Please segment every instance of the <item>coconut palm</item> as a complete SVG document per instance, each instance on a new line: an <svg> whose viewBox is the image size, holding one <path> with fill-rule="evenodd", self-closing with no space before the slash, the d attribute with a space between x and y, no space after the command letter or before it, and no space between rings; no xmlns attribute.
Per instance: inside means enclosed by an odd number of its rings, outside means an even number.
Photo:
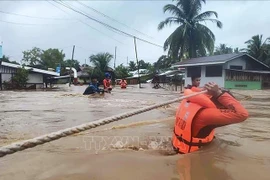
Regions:
<svg viewBox="0 0 270 180"><path fill-rule="evenodd" d="M108 70L109 68L109 64L113 57L114 56L107 52L105 53L99 53L95 55L92 55L88 58L90 59L90 63L92 63L93 64L95 68L94 70L97 75L102 76L99 78L103 77L104 72Z"/></svg>
<svg viewBox="0 0 270 180"><path fill-rule="evenodd" d="M135 62L134 61L130 61L129 64L129 70L131 71L135 71L137 68L137 66Z"/></svg>
<svg viewBox="0 0 270 180"><path fill-rule="evenodd" d="M227 45L225 44L221 44L217 47L216 48L216 49L214 53L214 55L218 55L227 54L233 53L233 49L231 47L227 47Z"/></svg>
<svg viewBox="0 0 270 180"><path fill-rule="evenodd" d="M244 43L247 44L247 48L243 49L240 50L243 51L247 53L253 57L265 63L268 63L270 56L269 51L270 53L270 44L267 42L270 42L270 37L266 38L263 42L263 36L261 35L255 35L249 40Z"/></svg>
<svg viewBox="0 0 270 180"><path fill-rule="evenodd" d="M205 0L177 0L176 5L170 4L165 5L163 9L164 13L170 12L173 16L167 18L158 25L158 30L162 30L166 25L177 24L178 26L175 30L166 40L164 44L164 51L168 50L168 54L174 58L182 59L184 54L187 53L188 57L186 58L191 58L199 56L203 56L207 54L207 52L213 52L214 48L215 37L211 30L205 25L201 24L208 21L212 22L216 24L218 28L222 28L222 24L219 20L215 19L218 18L218 14L213 11L208 11L201 13L201 2L205 2ZM212 18L213 15L217 18Z"/></svg>

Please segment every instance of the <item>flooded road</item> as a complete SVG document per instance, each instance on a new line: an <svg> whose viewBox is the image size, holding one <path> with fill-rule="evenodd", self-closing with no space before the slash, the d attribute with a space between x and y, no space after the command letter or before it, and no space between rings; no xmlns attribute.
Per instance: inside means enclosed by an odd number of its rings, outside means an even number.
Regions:
<svg viewBox="0 0 270 180"><path fill-rule="evenodd" d="M211 145L196 153L184 155L174 155L170 153L171 149L170 140L174 122L174 114L178 103L169 106L160 108L113 123L102 126L71 136L47 143L43 145L0 158L0 180L11 180L15 179L26 180L32 179L47 180L74 179L78 180L107 179L113 180L132 179L157 180L155 179L182 180L233 180L243 179L270 180L270 104L269 100L270 91L234 91L253 96L252 99L243 101L244 106L249 110L250 118L242 123L216 129L217 137ZM139 89L135 86L122 91L118 86L114 89L112 94L107 94L103 97L95 98L81 95L86 87L82 86L73 87L63 86L60 90L54 91L11 92L4 91L0 93L0 146L35 137L66 128L118 114L173 99L180 94L160 89L150 89L147 84L142 86L146 88ZM127 144L117 144L118 140Z"/></svg>

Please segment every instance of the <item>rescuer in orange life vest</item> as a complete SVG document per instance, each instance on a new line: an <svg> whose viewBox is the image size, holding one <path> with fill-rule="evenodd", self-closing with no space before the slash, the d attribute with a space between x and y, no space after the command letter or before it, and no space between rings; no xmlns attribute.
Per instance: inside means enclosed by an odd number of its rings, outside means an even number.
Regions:
<svg viewBox="0 0 270 180"><path fill-rule="evenodd" d="M220 89L217 84L211 82L206 84L204 88L205 90L209 90L207 94L202 94L186 99L181 102L179 107L176 113L176 118L172 143L175 151L179 153L184 154L196 151L200 148L210 143L214 138L214 130L215 128L232 124L239 123L246 120L248 117L248 113L246 109L229 93ZM190 89L185 89L184 95L188 95L197 92Z"/></svg>
<svg viewBox="0 0 270 180"><path fill-rule="evenodd" d="M123 80L122 78L120 82L119 82L121 89L125 89L127 86L127 82L123 77Z"/></svg>

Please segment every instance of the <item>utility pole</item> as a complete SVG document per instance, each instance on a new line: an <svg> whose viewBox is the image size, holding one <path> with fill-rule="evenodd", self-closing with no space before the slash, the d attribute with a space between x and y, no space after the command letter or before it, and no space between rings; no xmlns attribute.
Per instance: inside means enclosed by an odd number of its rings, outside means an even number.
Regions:
<svg viewBox="0 0 270 180"><path fill-rule="evenodd" d="M141 88L140 78L139 71L139 63L137 55L137 47L136 42L136 38L134 35L134 41L135 51L137 64L138 68L137 66L138 78L139 88Z"/></svg>
<svg viewBox="0 0 270 180"><path fill-rule="evenodd" d="M127 58L127 67L129 65L128 56Z"/></svg>
<svg viewBox="0 0 270 180"><path fill-rule="evenodd" d="M71 58L72 62L74 59L74 55L75 45L73 45L72 56L72 60ZM70 77L69 88L71 85L71 66L70 69Z"/></svg>
<svg viewBox="0 0 270 180"><path fill-rule="evenodd" d="M114 70L116 67L116 53L117 47L115 47L115 51L114 62Z"/></svg>

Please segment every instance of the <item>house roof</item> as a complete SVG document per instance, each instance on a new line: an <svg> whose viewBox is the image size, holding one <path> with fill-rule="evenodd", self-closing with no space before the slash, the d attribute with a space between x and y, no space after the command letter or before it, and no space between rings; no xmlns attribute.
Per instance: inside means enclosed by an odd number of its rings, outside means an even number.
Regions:
<svg viewBox="0 0 270 180"><path fill-rule="evenodd" d="M24 68L33 72L44 74L56 76L60 76L60 74L56 72L44 70L30 67L25 66ZM15 69L19 68L22 68L22 66L17 64L8 63L6 62L2 62L1 65L4 66L12 68L17 68Z"/></svg>
<svg viewBox="0 0 270 180"><path fill-rule="evenodd" d="M176 67L182 67L195 66L208 65L223 64L227 62L237 58L245 55L246 56L250 57L252 59L268 68L270 68L265 64L263 63L251 56L245 53L233 53L231 54L226 54L210 56L196 58L192 58L181 62L176 63L171 66Z"/></svg>
<svg viewBox="0 0 270 180"><path fill-rule="evenodd" d="M167 75L179 73L181 71L177 70L169 70L160 74L157 75L159 76Z"/></svg>

